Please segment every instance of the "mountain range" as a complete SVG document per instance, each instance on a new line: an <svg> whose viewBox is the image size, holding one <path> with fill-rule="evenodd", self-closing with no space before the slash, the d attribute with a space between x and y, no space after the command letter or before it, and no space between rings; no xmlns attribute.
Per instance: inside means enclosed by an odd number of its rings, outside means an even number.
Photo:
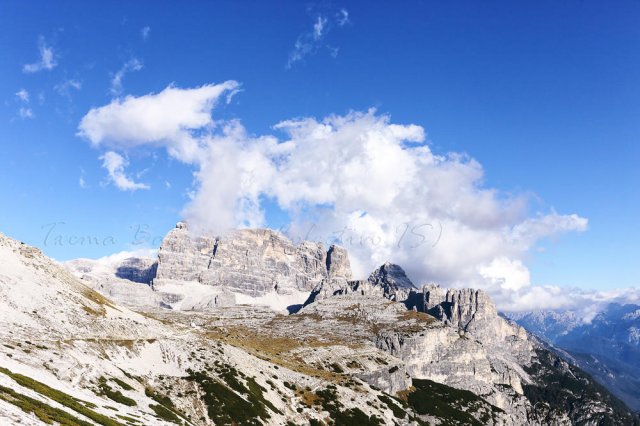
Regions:
<svg viewBox="0 0 640 426"><path fill-rule="evenodd" d="M589 321L582 321L574 311L559 312L551 311L541 311L507 315L513 319L532 333L559 349L566 358L590 374L599 382L605 386L634 410L640 411L640 305L612 303L599 312Z"/></svg>
<svg viewBox="0 0 640 426"><path fill-rule="evenodd" d="M384 263L365 280L353 279L346 249L307 241L297 245L275 231L259 229L239 230L223 238L193 235L182 222L166 236L155 259L131 258L106 262L81 259L61 264L49 259L37 249L0 234L0 423L14 424L113 425L224 425L228 424L267 425L639 425L640 419L621 401L563 355L513 321L499 315L488 294L476 289L445 289L435 285L415 286L398 265Z"/></svg>

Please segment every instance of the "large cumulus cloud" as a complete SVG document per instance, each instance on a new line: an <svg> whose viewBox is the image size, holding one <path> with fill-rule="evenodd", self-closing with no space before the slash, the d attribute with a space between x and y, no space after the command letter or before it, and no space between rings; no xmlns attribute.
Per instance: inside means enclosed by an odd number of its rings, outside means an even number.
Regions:
<svg viewBox="0 0 640 426"><path fill-rule="evenodd" d="M143 145L165 149L170 156L194 167L195 180L191 200L183 209L183 215L200 232L222 233L237 226L265 226L265 200L279 207L290 219L283 231L293 238L337 242L349 248L355 274L363 278L377 265L387 260L403 265L416 283L434 281L446 286L473 286L487 289L503 307L513 310L533 308L546 301L567 304L558 287L532 285L525 260L530 250L542 239L568 232L581 232L587 228L588 220L577 215L545 211L529 216L529 203L526 195L510 195L484 185L482 165L462 153L433 153L426 142L425 130L419 125L393 123L390 117L372 110L331 116L320 119L307 117L284 121L274 126L272 135L255 136L249 133L239 121L216 122L212 115L215 106L237 91L238 83L231 81L188 90L170 86L159 93L136 97L129 96L89 111L79 124L79 134L99 149L127 152Z"/></svg>

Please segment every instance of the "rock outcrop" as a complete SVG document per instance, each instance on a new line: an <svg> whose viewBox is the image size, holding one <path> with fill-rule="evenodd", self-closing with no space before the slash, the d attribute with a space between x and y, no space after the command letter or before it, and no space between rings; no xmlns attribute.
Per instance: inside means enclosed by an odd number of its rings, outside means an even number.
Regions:
<svg viewBox="0 0 640 426"><path fill-rule="evenodd" d="M121 258L117 256L98 259L77 259L65 262L64 265L84 284L116 302L121 305L130 306L161 307L164 303L162 295L153 291L150 285L154 277L157 264L156 259L140 257L131 257Z"/></svg>
<svg viewBox="0 0 640 426"><path fill-rule="evenodd" d="M320 282L313 290L305 303L305 306L309 304L335 295L358 294L365 296L373 296L382 297L394 301L403 301L407 299L412 292L417 290L404 271L400 266L387 262L370 274L368 280L345 280L342 275L339 279L331 279ZM346 250L343 256L346 257Z"/></svg>
<svg viewBox="0 0 640 426"><path fill-rule="evenodd" d="M235 231L227 237L195 236L190 233L185 223L180 223L165 238L158 252L158 266L154 286L160 290L166 281L179 282L196 282L203 285L223 287L229 291L253 297L261 297L270 293L289 294L296 292L309 292L323 281L329 280L346 282L351 276L350 266L346 250L332 245L327 251L321 243L304 242L296 246L288 239L275 231L264 229L245 229Z"/></svg>
<svg viewBox="0 0 640 426"><path fill-rule="evenodd" d="M411 290L415 290L416 288L408 277L403 269L398 265L387 262L375 270L369 277L368 281L374 286L380 287L383 292L383 296L388 299L396 301L405 300Z"/></svg>

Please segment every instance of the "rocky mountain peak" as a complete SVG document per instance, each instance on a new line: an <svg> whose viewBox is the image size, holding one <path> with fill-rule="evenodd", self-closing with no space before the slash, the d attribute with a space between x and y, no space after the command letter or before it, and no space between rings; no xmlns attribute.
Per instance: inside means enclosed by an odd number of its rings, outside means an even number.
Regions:
<svg viewBox="0 0 640 426"><path fill-rule="evenodd" d="M280 233L269 229L241 229L221 237L193 234L186 223L180 222L164 239L158 252L158 264L153 286L160 291L178 293L181 286L197 284L255 299L291 297L291 304L303 302L310 291L327 279L345 282L351 278L351 269L347 251L341 247L334 245L327 250L322 243L305 241L297 245Z"/></svg>
<svg viewBox="0 0 640 426"><path fill-rule="evenodd" d="M388 262L386 262L370 274L368 281L371 285L381 287L383 290L383 296L391 300L402 300L406 299L410 290L415 290L416 288L408 277L403 269L398 265Z"/></svg>
<svg viewBox="0 0 640 426"><path fill-rule="evenodd" d="M347 250L341 246L335 245L331 245L327 253L326 270L327 268L328 278L339 278L349 280L352 278L351 268Z"/></svg>
<svg viewBox="0 0 640 426"><path fill-rule="evenodd" d="M368 280L373 284L382 285L387 285L396 289L402 288L407 289L417 289L408 277L402 267L396 264L386 262L371 273Z"/></svg>

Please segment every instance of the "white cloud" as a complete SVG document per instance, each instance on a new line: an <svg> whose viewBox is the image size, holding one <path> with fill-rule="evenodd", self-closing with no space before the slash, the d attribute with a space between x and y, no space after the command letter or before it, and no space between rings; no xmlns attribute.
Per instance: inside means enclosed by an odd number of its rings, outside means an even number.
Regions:
<svg viewBox="0 0 640 426"><path fill-rule="evenodd" d="M346 9L342 9L337 13L336 17L336 21L339 26L343 26L350 22L349 19L349 14L347 10Z"/></svg>
<svg viewBox="0 0 640 426"><path fill-rule="evenodd" d="M35 116L31 108L29 107L30 97L29 93L24 89L20 89L16 94L17 102L21 105L18 110L18 114L20 118L25 119L31 119L35 117Z"/></svg>
<svg viewBox="0 0 640 426"><path fill-rule="evenodd" d="M171 155L186 163L197 163L200 152L200 141L192 133L214 125L211 115L212 108L222 95L233 93L238 90L239 84L233 80L216 85L206 85L192 89L180 89L170 85L160 93L138 97L128 96L122 99L115 99L108 105L90 110L82 119L79 126L79 135L88 139L95 146L107 146L111 148L124 150L146 144L165 146Z"/></svg>
<svg viewBox="0 0 640 426"><path fill-rule="evenodd" d="M35 116L31 108L25 107L21 107L18 112L20 117L24 119L31 119Z"/></svg>
<svg viewBox="0 0 640 426"><path fill-rule="evenodd" d="M151 28L148 26L146 26L142 28L140 32L143 40L147 40L149 37Z"/></svg>
<svg viewBox="0 0 640 426"><path fill-rule="evenodd" d="M321 120L306 118L284 121L273 127L285 137L250 135L239 121L219 122L213 120L211 113L217 101L238 88L238 83L231 82L192 89L169 87L157 94L126 98L89 111L79 125L79 134L90 140L93 145L126 151L142 145L165 148L172 158L194 166L195 186L182 214L197 230L220 234L234 226L265 226L264 199L273 200L292 219L285 232L296 241L305 238L328 243L337 242L348 248L356 277L365 277L378 265L388 260L402 265L417 284L434 281L446 286L485 288L495 297L500 307L521 308L547 302L556 305L569 302L556 286L533 286L524 260L539 241L569 232L583 232L587 226L587 220L577 215L561 215L553 211L528 217L528 199L524 196L511 196L483 185L483 168L477 161L457 153L435 155L425 143L425 129L415 124L401 125L392 123L389 116L377 114L374 110L329 116Z"/></svg>
<svg viewBox="0 0 640 426"><path fill-rule="evenodd" d="M481 277L485 279L490 285L516 291L529 286L530 282L530 275L529 271L520 260L513 260L506 257L499 257L492 259L491 263L478 265L477 270Z"/></svg>
<svg viewBox="0 0 640 426"><path fill-rule="evenodd" d="M21 89L16 93L16 97L21 101L25 103L28 103L30 98L29 95L28 91L24 90L26 89Z"/></svg>
<svg viewBox="0 0 640 426"><path fill-rule="evenodd" d="M111 255L106 256L95 259L91 259L97 263L109 266L118 266L125 260L132 258L149 258L154 259L157 255L157 249L145 248L140 248L138 249L118 252Z"/></svg>
<svg viewBox="0 0 640 426"><path fill-rule="evenodd" d="M319 40L323 35L325 28L327 24L327 18L320 16L319 15L313 27L313 37L315 40Z"/></svg>
<svg viewBox="0 0 640 426"><path fill-rule="evenodd" d="M112 95L117 96L122 93L123 85L123 80L126 74L132 72L138 71L142 69L143 65L141 61L136 58L132 58L123 65L121 69L116 72L112 77L110 91Z"/></svg>
<svg viewBox="0 0 640 426"><path fill-rule="evenodd" d="M626 304L640 304L640 288L623 288L606 291L590 290L552 286L531 286L518 293L512 294L507 298L502 295L502 299L497 301L499 305L506 312L533 311L570 311L585 323L591 322L594 317L611 303Z"/></svg>
<svg viewBox="0 0 640 426"><path fill-rule="evenodd" d="M68 79L54 86L54 90L61 96L69 96L72 89L78 91L82 89L82 84L80 81L73 79Z"/></svg>
<svg viewBox="0 0 640 426"><path fill-rule="evenodd" d="M40 56L39 60L37 62L29 64L25 64L23 67L23 72L28 73L34 73L43 70L51 70L57 66L55 55L52 47L47 45L44 37L40 37L38 44Z"/></svg>
<svg viewBox="0 0 640 426"><path fill-rule="evenodd" d="M328 45L327 44L327 48L331 57L335 59L336 58L337 58L340 48L339 50L339 47L335 47Z"/></svg>
<svg viewBox="0 0 640 426"><path fill-rule="evenodd" d="M100 158L103 162L102 166L107 170L111 181L118 189L125 191L133 191L141 189L148 189L150 188L147 184L133 182L133 180L126 176L125 169L129 162L121 155L112 151L108 151L101 156Z"/></svg>
<svg viewBox="0 0 640 426"><path fill-rule="evenodd" d="M84 189L88 188L88 186L83 176L80 176L79 179L79 184L80 188Z"/></svg>
<svg viewBox="0 0 640 426"><path fill-rule="evenodd" d="M111 255L95 259L80 258L62 262L60 263L67 267L73 272L81 276L89 272L98 275L108 275L112 277L117 272L117 268L121 266L124 261L130 258L142 258L155 259L157 256L157 249L139 248L134 250L117 252Z"/></svg>
<svg viewBox="0 0 640 426"><path fill-rule="evenodd" d="M345 9L341 9L331 20L326 16L321 14L317 15L310 30L301 34L297 39L287 61L286 68L289 69L296 63L303 60L306 56L314 54L321 48L325 46L324 39L328 32L331 30L333 21L338 27L342 27L349 22L348 13ZM337 57L339 48L326 45L327 49L333 58Z"/></svg>

